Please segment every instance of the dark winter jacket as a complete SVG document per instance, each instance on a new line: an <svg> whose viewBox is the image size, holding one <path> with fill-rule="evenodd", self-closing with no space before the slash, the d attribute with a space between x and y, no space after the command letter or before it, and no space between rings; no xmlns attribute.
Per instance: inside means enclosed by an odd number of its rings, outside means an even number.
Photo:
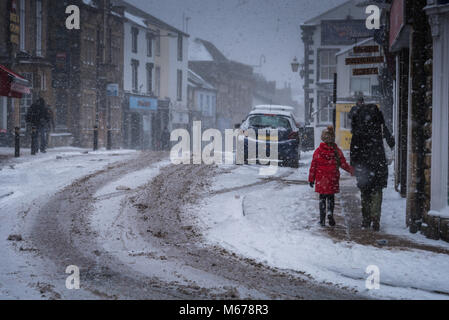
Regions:
<svg viewBox="0 0 449 320"><path fill-rule="evenodd" d="M44 127L48 127L52 121L52 114L51 110L47 107L44 100L39 98L36 102L31 105L26 115L26 121L35 127L40 128Z"/></svg>
<svg viewBox="0 0 449 320"><path fill-rule="evenodd" d="M351 158L351 164L355 169L355 174L357 178L358 187L363 191L370 191L382 189L387 187L388 175L388 168L383 141L384 137L391 149L396 145L394 139L386 126L382 112L373 104L368 105L360 105L353 107L349 115L352 123Z"/></svg>
<svg viewBox="0 0 449 320"><path fill-rule="evenodd" d="M309 174L309 182L315 183L315 189L317 193L328 195L339 193L339 186L340 174L339 167L352 174L354 174L354 170L347 162L341 150L337 146L336 144L330 145L322 142L321 144L314 154Z"/></svg>

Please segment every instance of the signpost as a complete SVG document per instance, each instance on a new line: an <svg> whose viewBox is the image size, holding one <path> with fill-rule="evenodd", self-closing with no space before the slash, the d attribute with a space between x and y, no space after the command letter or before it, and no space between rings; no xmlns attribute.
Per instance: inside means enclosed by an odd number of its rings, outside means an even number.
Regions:
<svg viewBox="0 0 449 320"><path fill-rule="evenodd" d="M354 47L354 52L355 54L370 53L378 53L380 50L379 46L375 45L371 46L360 46Z"/></svg>
<svg viewBox="0 0 449 320"><path fill-rule="evenodd" d="M348 58L345 60L346 64L346 65L350 65L369 64L376 64L383 63L385 60L384 56L375 56L373 57L362 57L352 58Z"/></svg>
<svg viewBox="0 0 449 320"><path fill-rule="evenodd" d="M376 68L361 68L353 69L353 74L354 76L371 75L377 75L379 74L379 70L376 66Z"/></svg>

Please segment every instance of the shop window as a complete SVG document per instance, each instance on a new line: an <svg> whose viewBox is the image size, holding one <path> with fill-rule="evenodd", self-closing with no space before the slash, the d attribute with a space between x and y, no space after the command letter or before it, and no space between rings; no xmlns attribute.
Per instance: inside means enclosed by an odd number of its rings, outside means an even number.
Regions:
<svg viewBox="0 0 449 320"><path fill-rule="evenodd" d="M25 128L26 130L26 115L29 109L33 102L33 95L32 93L30 94L24 94L20 100L20 128L24 130ZM33 73L22 73L23 77L27 79L29 82L32 89L34 86L33 77Z"/></svg>
<svg viewBox="0 0 449 320"><path fill-rule="evenodd" d="M361 92L366 96L370 96L371 94L371 80L368 78L359 78L353 77L355 78L351 78L350 85L351 94L354 95L357 93Z"/></svg>
<svg viewBox="0 0 449 320"><path fill-rule="evenodd" d="M325 92L319 92L318 95L318 123L321 124L328 124L332 122L333 107L331 103L331 98L329 93Z"/></svg>
<svg viewBox="0 0 449 320"><path fill-rule="evenodd" d="M5 97L0 97L0 133L5 133L7 129L7 98Z"/></svg>

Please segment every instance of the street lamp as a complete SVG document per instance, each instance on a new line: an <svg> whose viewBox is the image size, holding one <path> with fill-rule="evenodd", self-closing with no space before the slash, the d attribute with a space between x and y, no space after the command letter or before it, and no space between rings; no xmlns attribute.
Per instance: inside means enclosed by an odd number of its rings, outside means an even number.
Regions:
<svg viewBox="0 0 449 320"><path fill-rule="evenodd" d="M298 61L299 60L295 57L293 60L293 62L291 64L292 70L294 73L298 72L300 64Z"/></svg>

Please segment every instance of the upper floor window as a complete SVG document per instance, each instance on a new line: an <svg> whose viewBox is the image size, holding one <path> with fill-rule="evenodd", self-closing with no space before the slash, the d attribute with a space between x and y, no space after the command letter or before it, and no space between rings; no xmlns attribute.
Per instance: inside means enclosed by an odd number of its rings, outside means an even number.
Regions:
<svg viewBox="0 0 449 320"><path fill-rule="evenodd" d="M332 50L334 49L329 50L325 50L321 49L323 50L319 50L319 80L323 81L328 80L332 80L334 79L334 75L336 72L337 66L337 62L336 55L338 51L339 50Z"/></svg>
<svg viewBox="0 0 449 320"><path fill-rule="evenodd" d="M153 79L152 81L153 73L153 64L149 63L146 65L147 75L147 93L150 94L152 93L153 89Z"/></svg>
<svg viewBox="0 0 449 320"><path fill-rule="evenodd" d="M20 9L19 7L20 13L20 49L21 51L25 51L26 49L25 41L26 23L26 4L25 0L20 0Z"/></svg>
<svg viewBox="0 0 449 320"><path fill-rule="evenodd" d="M42 56L42 0L36 0L36 55L38 56Z"/></svg>
<svg viewBox="0 0 449 320"><path fill-rule="evenodd" d="M178 70L177 73L177 100L180 101L182 100L182 70Z"/></svg>
<svg viewBox="0 0 449 320"><path fill-rule="evenodd" d="M153 43L153 38L151 34L149 33L148 32L146 36L147 44L147 55L148 57L152 57L152 55L153 47L152 49Z"/></svg>
<svg viewBox="0 0 449 320"><path fill-rule="evenodd" d="M132 89L134 92L138 92L139 90L138 75L138 71L139 61L135 60L133 60L131 61L132 71Z"/></svg>
<svg viewBox="0 0 449 320"><path fill-rule="evenodd" d="M133 53L137 53L138 51L138 36L139 30L137 28L133 27L132 27L131 31L132 37L132 51Z"/></svg>
<svg viewBox="0 0 449 320"><path fill-rule="evenodd" d="M160 30L157 30L156 33L156 37L155 50L155 54L156 56L160 56L161 52L161 43Z"/></svg>
<svg viewBox="0 0 449 320"><path fill-rule="evenodd" d="M180 33L178 36L178 61L182 61L183 59L183 37Z"/></svg>
<svg viewBox="0 0 449 320"><path fill-rule="evenodd" d="M160 96L160 92L161 76L161 70L160 66L156 66L155 71L155 94L158 98Z"/></svg>

